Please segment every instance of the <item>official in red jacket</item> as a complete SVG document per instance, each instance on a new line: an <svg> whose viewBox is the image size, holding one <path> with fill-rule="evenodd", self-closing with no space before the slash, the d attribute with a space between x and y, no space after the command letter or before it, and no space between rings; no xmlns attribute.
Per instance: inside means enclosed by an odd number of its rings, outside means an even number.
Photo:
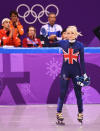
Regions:
<svg viewBox="0 0 100 131"><path fill-rule="evenodd" d="M42 45L40 39L36 38L36 30L33 26L29 26L27 32L27 37L23 39L23 47L42 47Z"/></svg>

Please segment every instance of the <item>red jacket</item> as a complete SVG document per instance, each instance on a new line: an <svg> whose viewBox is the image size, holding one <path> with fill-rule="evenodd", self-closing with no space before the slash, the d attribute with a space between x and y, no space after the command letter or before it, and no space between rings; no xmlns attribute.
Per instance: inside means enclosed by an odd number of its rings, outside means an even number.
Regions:
<svg viewBox="0 0 100 131"><path fill-rule="evenodd" d="M12 21L10 21L10 29L13 30L14 30L13 35L13 40L11 41L12 45L15 45L13 46L17 47L21 45L21 41L19 37L19 35L23 35L24 34L24 30L23 27L19 21L16 29L15 27L14 27L12 23Z"/></svg>
<svg viewBox="0 0 100 131"><path fill-rule="evenodd" d="M11 42L11 38L8 36L7 35L7 31L3 29L0 29L0 46L3 45L11 45L10 40Z"/></svg>
<svg viewBox="0 0 100 131"><path fill-rule="evenodd" d="M10 35L7 35L7 31L3 29L0 30L0 47L3 43L3 45L13 46L17 47L21 45L21 41L19 37L17 36L22 35L23 35L24 31L22 25L20 23L16 26L18 27L16 29L12 24L12 22L10 22L10 30L13 30L13 35L11 39Z"/></svg>
<svg viewBox="0 0 100 131"><path fill-rule="evenodd" d="M33 40L28 37L26 38L24 38L23 41L23 47L42 47L42 45L40 39L37 38L33 39Z"/></svg>

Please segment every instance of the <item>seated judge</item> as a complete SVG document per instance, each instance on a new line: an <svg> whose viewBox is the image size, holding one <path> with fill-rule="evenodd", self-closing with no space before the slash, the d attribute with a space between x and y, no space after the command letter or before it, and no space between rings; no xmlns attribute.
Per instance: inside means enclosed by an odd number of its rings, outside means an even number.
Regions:
<svg viewBox="0 0 100 131"><path fill-rule="evenodd" d="M23 39L23 43L22 41L23 47L42 47L42 46L41 42L39 38L36 38L36 30L33 26L29 26L27 30L27 37Z"/></svg>

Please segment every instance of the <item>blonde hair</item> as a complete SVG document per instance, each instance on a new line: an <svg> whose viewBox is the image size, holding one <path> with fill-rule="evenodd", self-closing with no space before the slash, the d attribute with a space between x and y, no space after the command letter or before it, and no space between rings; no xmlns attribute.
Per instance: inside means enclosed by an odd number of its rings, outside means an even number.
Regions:
<svg viewBox="0 0 100 131"><path fill-rule="evenodd" d="M76 33L77 37L79 36L83 36L80 31L79 33L76 26L68 26L66 30L66 31L69 30L74 31L72 32Z"/></svg>
<svg viewBox="0 0 100 131"><path fill-rule="evenodd" d="M10 19L8 18L4 18L2 21L2 25L5 21L10 22Z"/></svg>

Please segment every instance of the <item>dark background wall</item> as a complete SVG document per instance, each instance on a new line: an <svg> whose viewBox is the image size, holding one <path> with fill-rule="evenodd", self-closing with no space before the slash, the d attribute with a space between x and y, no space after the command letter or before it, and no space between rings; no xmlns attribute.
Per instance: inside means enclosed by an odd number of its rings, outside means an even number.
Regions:
<svg viewBox="0 0 100 131"><path fill-rule="evenodd" d="M0 20L1 22L3 18L8 17L9 17L9 14L10 10L15 10L21 4L27 4L30 8L30 10L32 6L36 4L41 4L44 8L45 9L49 4L53 4L57 6L59 10L59 13L57 17L57 23L61 25L62 25L63 28L65 28L69 25L76 25L78 28L81 33L82 31L83 37L79 38L86 46L91 46L92 43L92 46L94 42L94 46L99 43L99 40L95 39L95 37L93 33L93 29L98 26L100 25L100 0L12 0L6 1L8 0L3 0L2 2L1 0L0 13ZM39 34L40 28L42 25L37 19L36 21L33 25L35 26L37 30L37 34ZM25 23L24 19L22 18L20 18L20 20L24 27L26 33L26 30L29 25L30 24ZM22 16L28 10L26 9L28 8L22 7L19 10L19 12ZM37 15L43 10L39 7L36 7L33 9ZM26 19L31 22L35 19L34 18L30 13L27 17ZM40 18L43 21L47 21L47 18L45 14ZM52 11L56 12L56 9L52 7L51 7L47 9L49 10L47 11ZM34 15L34 12L33 13Z"/></svg>

